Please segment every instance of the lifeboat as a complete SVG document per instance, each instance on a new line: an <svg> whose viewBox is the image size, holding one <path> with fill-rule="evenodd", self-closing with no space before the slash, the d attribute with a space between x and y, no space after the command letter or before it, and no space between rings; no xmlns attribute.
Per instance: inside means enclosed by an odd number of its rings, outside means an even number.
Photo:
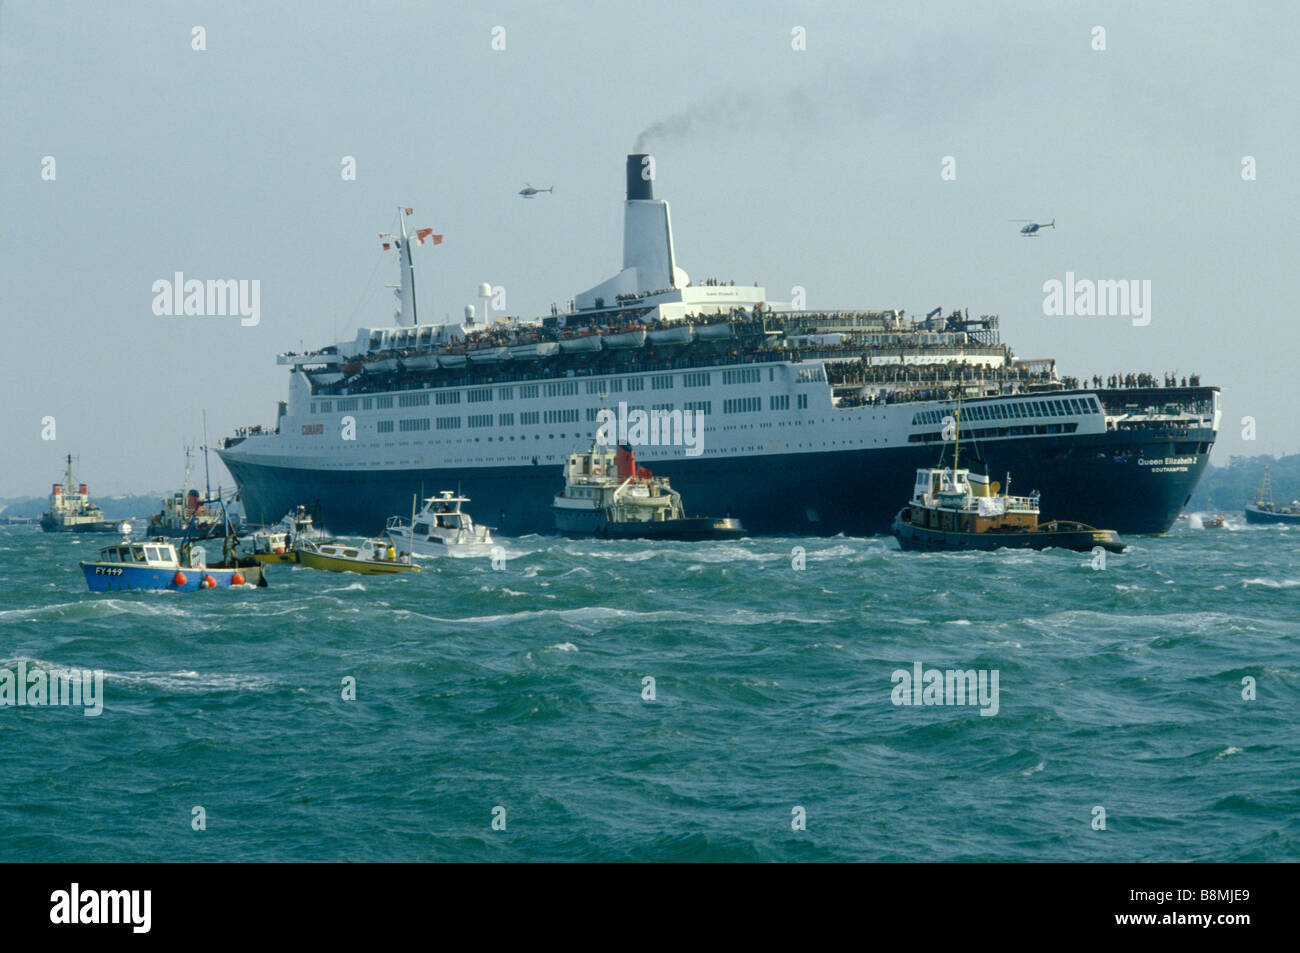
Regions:
<svg viewBox="0 0 1300 953"><path fill-rule="evenodd" d="M438 357L430 353L425 353L414 357L403 359L403 364L406 369L411 370L428 370L438 367Z"/></svg>
<svg viewBox="0 0 1300 953"><path fill-rule="evenodd" d="M724 320L714 323L694 326L696 335L700 340L717 340L730 338L734 336L733 324L729 321Z"/></svg>
<svg viewBox="0 0 1300 953"><path fill-rule="evenodd" d="M509 349L512 358L519 360L532 360L554 356L559 352L560 346L557 342L549 341L537 341L535 342L512 345Z"/></svg>
<svg viewBox="0 0 1300 953"><path fill-rule="evenodd" d="M452 368L465 366L467 362L466 350L462 345L441 353L437 355L439 366L444 367Z"/></svg>
<svg viewBox="0 0 1300 953"><path fill-rule="evenodd" d="M593 352L602 349L602 336L593 329L587 328L566 333L559 341L560 348L567 353Z"/></svg>
<svg viewBox="0 0 1300 953"><path fill-rule="evenodd" d="M695 338L695 328L691 325L682 323L673 326L653 329L648 332L648 337L651 344L656 345L677 345L690 343Z"/></svg>
<svg viewBox="0 0 1300 953"><path fill-rule="evenodd" d="M469 349L467 353L468 361L475 363L494 363L511 359L510 347L494 345Z"/></svg>
<svg viewBox="0 0 1300 953"><path fill-rule="evenodd" d="M612 349L619 349L640 347L644 345L647 337L647 332L643 325L632 325L603 334L604 347Z"/></svg>
<svg viewBox="0 0 1300 953"><path fill-rule="evenodd" d="M363 371L368 374L390 373L396 371L400 361L394 357L376 360L368 362L363 366Z"/></svg>

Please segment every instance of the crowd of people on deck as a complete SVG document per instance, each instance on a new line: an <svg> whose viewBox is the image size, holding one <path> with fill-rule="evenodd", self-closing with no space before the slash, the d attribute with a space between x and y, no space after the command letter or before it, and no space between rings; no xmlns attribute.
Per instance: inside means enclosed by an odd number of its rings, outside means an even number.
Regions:
<svg viewBox="0 0 1300 953"><path fill-rule="evenodd" d="M1106 387L1114 389L1123 388L1146 388L1162 386L1155 374L1140 372L1142 373L1116 374L1110 375L1103 380L1102 375L1092 375L1092 386L1097 388ZM1183 375L1180 380L1176 372L1164 372L1162 380L1164 387L1200 387L1200 374Z"/></svg>
<svg viewBox="0 0 1300 953"><path fill-rule="evenodd" d="M248 427L236 428L235 436L242 437L257 436L271 434L275 432L270 428L265 427L259 424Z"/></svg>

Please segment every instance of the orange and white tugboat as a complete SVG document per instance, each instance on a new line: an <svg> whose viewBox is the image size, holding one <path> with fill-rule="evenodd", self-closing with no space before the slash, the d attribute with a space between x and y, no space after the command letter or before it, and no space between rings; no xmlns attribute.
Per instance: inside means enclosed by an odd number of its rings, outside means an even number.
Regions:
<svg viewBox="0 0 1300 953"><path fill-rule="evenodd" d="M686 515L680 494L674 491L666 477L656 477L647 469L638 467L632 450L626 447L608 448L596 443L589 453L573 453L566 459L564 488L555 498L552 506L556 530L562 534L578 534L609 538L636 538L690 541L729 540L743 537L747 534L741 522L733 517L691 517Z"/></svg>
<svg viewBox="0 0 1300 953"><path fill-rule="evenodd" d="M1115 531L1070 521L1054 521L1039 525L1039 494L1012 497L998 483L959 467L960 401L956 413L956 436L952 467L919 468L916 472L913 499L896 515L891 529L903 550L990 550L1000 548L1060 548L1087 552L1098 546L1110 552L1121 552L1126 548Z"/></svg>

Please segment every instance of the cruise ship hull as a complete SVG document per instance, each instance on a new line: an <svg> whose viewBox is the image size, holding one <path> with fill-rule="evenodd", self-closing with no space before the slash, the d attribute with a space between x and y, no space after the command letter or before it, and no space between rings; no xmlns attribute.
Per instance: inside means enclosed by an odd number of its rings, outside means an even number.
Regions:
<svg viewBox="0 0 1300 953"><path fill-rule="evenodd" d="M640 459L658 475L667 476L695 512L726 515L741 519L751 535L887 535L892 520L909 495L916 468L935 465L939 447L930 443L904 447L743 456L656 459L647 447ZM1015 492L1041 491L1042 520L1068 519L1113 529L1123 535L1167 532L1190 497L1208 461L1208 452L1174 454L1172 441L1140 431L1095 434L980 440L980 456L995 479L1011 473ZM458 483L474 499L477 518L506 536L554 532L552 501L563 480L559 463L506 467L458 467L347 472L268 465L222 451L226 465L239 484L249 521L270 522L297 504L320 505L325 525L335 533L373 533L383 527L388 517L408 509L412 494ZM1213 431L1194 431L1179 439L1213 443Z"/></svg>

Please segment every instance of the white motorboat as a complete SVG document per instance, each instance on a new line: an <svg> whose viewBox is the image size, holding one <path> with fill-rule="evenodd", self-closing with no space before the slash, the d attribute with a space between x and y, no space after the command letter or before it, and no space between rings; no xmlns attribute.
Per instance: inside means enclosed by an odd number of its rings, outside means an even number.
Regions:
<svg viewBox="0 0 1300 953"><path fill-rule="evenodd" d="M470 515L461 508L463 503L469 502L469 498L444 490L438 496L425 498L422 510L414 517L413 524L403 517L395 516L388 518L385 532L398 539L405 540L416 555L429 556L490 556L494 545L489 528L475 524Z"/></svg>

